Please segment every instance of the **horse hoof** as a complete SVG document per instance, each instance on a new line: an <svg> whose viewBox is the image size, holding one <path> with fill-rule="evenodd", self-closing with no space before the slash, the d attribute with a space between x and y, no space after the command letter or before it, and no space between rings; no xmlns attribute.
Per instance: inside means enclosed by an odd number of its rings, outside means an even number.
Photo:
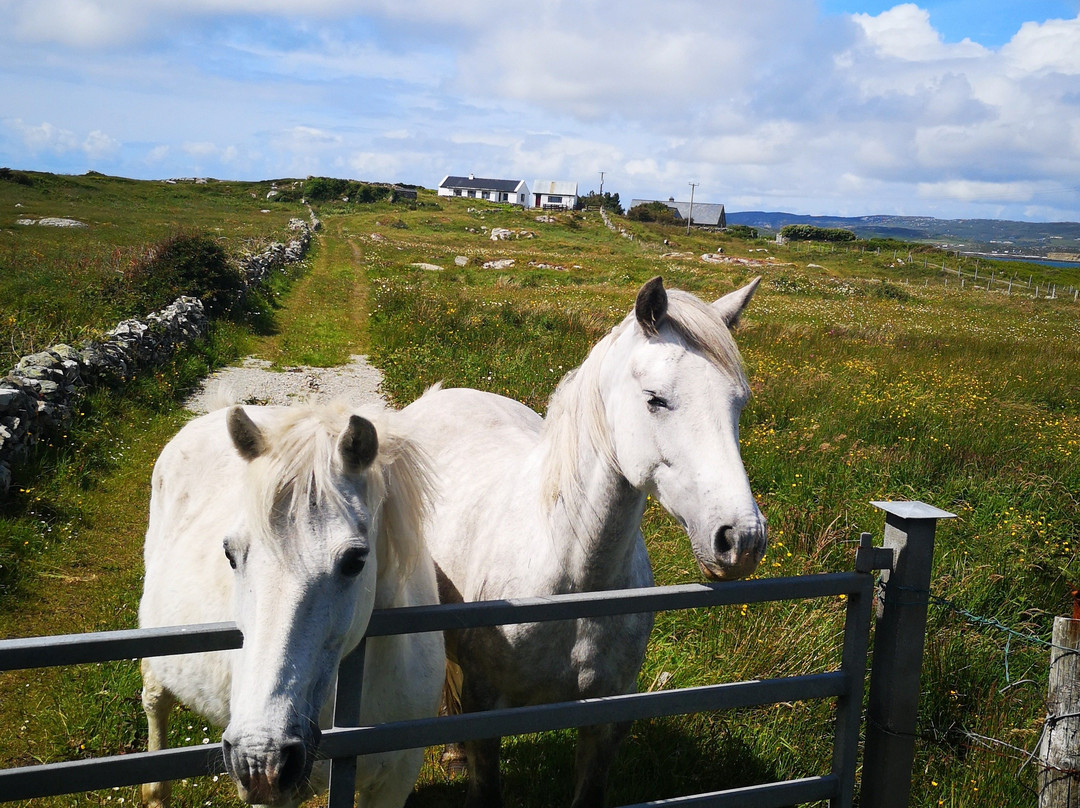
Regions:
<svg viewBox="0 0 1080 808"><path fill-rule="evenodd" d="M463 745L457 744L451 744L446 746L440 759L440 763L448 775L452 777L460 777L465 775L467 771L467 757Z"/></svg>

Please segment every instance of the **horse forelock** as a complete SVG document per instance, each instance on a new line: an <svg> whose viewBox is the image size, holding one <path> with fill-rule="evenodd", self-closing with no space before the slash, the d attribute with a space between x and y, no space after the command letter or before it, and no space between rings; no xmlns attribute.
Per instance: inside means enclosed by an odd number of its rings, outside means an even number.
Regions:
<svg viewBox="0 0 1080 808"><path fill-rule="evenodd" d="M245 489L248 513L254 533L272 549L281 552L297 549L284 545L286 537L273 529L273 523L280 518L295 523L311 505L345 515L351 510L348 498L340 487L342 463L338 442L350 413L346 407L336 402L329 405L305 405L276 409L274 419L259 424L267 443L267 451L247 465ZM385 486L378 462L365 472L365 503L374 521L385 496Z"/></svg>
<svg viewBox="0 0 1080 808"><path fill-rule="evenodd" d="M746 391L749 389L741 355L728 326L719 310L714 306L701 300L693 294L677 289L668 290L668 313L663 324L670 328L690 349L698 351L713 365Z"/></svg>

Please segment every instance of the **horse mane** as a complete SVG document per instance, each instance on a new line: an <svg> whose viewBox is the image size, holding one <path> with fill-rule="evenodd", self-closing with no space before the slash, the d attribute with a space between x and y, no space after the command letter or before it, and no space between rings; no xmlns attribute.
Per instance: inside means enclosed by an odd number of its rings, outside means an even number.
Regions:
<svg viewBox="0 0 1080 808"><path fill-rule="evenodd" d="M564 376L550 398L542 434L551 442L545 462L542 489L549 501L554 502L562 492L580 492L582 483L577 474L581 441L612 465L616 464L599 385L599 372L603 359L614 342L629 329L638 328L634 311L597 343L581 365ZM699 352L748 394L749 388L739 350L721 313L716 307L683 290L671 289L667 291L668 309L657 333L670 329L688 348Z"/></svg>
<svg viewBox="0 0 1080 808"><path fill-rule="evenodd" d="M328 404L307 404L276 408L274 418L259 425L267 441L267 451L248 464L245 491L249 513L256 519L252 527L271 546L287 551L270 527L274 516L296 519L310 503L346 514L349 505L334 482L343 471L338 442L353 411L341 401ZM378 587L393 601L398 585L409 577L424 552L420 528L428 503L431 472L426 456L415 441L395 427L395 412L383 409L359 412L376 426L380 448L372 465L362 473L366 488L366 505L372 514L378 567Z"/></svg>

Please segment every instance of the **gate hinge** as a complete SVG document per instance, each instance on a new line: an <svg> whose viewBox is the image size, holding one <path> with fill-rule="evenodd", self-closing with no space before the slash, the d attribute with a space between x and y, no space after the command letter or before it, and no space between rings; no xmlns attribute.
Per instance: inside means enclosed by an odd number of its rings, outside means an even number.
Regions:
<svg viewBox="0 0 1080 808"><path fill-rule="evenodd" d="M856 553L855 568L857 572L869 573L876 570L892 570L894 551L890 548L874 547L871 533L865 532L860 535L860 543Z"/></svg>

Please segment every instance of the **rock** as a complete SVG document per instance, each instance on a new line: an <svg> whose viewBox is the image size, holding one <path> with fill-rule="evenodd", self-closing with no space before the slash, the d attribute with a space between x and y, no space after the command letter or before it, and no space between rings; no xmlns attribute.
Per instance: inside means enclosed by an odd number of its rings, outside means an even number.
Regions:
<svg viewBox="0 0 1080 808"><path fill-rule="evenodd" d="M455 265L461 267L467 266L469 260L467 256L456 256L454 260Z"/></svg>
<svg viewBox="0 0 1080 808"><path fill-rule="evenodd" d="M483 263L483 269L504 269L512 266L516 263L514 259L499 259L490 261Z"/></svg>
<svg viewBox="0 0 1080 808"><path fill-rule="evenodd" d="M440 266L429 263L420 262L416 262L411 264L411 266L428 271L441 271L444 269Z"/></svg>

